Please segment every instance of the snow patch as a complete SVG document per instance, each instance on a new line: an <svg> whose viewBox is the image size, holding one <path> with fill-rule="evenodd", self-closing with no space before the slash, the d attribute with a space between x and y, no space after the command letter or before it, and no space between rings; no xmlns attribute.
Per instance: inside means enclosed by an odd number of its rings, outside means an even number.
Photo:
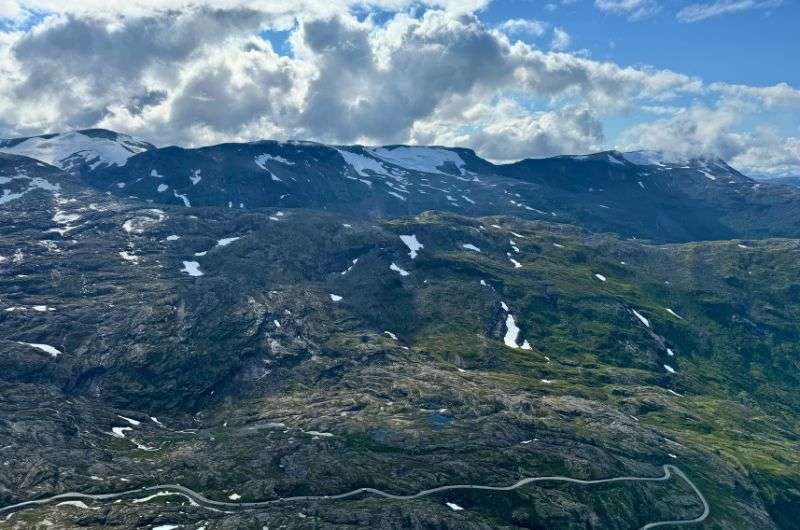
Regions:
<svg viewBox="0 0 800 530"><path fill-rule="evenodd" d="M375 148L366 150L372 155L392 164L410 170L429 173L448 175L441 168L449 164L454 165L462 176L465 172L465 161L454 151L442 148L432 147L415 147L401 146L390 148Z"/></svg>
<svg viewBox="0 0 800 530"><path fill-rule="evenodd" d="M650 321L645 317L635 310L632 310L634 314L646 327L650 328Z"/></svg>
<svg viewBox="0 0 800 530"><path fill-rule="evenodd" d="M130 427L114 427L113 426L111 435L117 438L123 439L126 438L125 431L130 431L134 430Z"/></svg>
<svg viewBox="0 0 800 530"><path fill-rule="evenodd" d="M191 204L186 194L181 194L177 193L177 191L173 189L173 194L175 198L180 198L183 203L185 207L191 207Z"/></svg>
<svg viewBox="0 0 800 530"><path fill-rule="evenodd" d="M134 426L138 426L142 423L140 421L127 417L117 414L117 418L118 417L126 421L130 424Z"/></svg>
<svg viewBox="0 0 800 530"><path fill-rule="evenodd" d="M141 503L148 502L156 498L167 496L173 496L178 494L166 491L162 491L142 498L134 499L130 502L135 503ZM156 530L155 528L152 530ZM176 527L171 527L174 528Z"/></svg>
<svg viewBox="0 0 800 530"><path fill-rule="evenodd" d="M341 272L341 275L345 275L350 272L358 261L358 258L356 258L352 260L352 265L351 265L345 270Z"/></svg>
<svg viewBox="0 0 800 530"><path fill-rule="evenodd" d="M371 157L341 149L336 151L338 151L348 165L359 175L365 177L370 177L374 175L367 173L368 170L382 176L391 176L387 171L387 169L377 160Z"/></svg>
<svg viewBox="0 0 800 530"><path fill-rule="evenodd" d="M397 272L402 276L407 276L411 273L401 268L394 263L393 262L390 266L390 270Z"/></svg>
<svg viewBox="0 0 800 530"><path fill-rule="evenodd" d="M204 275L204 273L200 271L200 264L195 261L183 261L183 269L180 270L180 272L183 272L195 277Z"/></svg>
<svg viewBox="0 0 800 530"><path fill-rule="evenodd" d="M161 210L155 209L151 209L141 212L146 215L141 215L128 220L123 223L122 227L125 232L140 234L146 230L153 227L162 222L167 218L165 213Z"/></svg>
<svg viewBox="0 0 800 530"><path fill-rule="evenodd" d="M415 235L401 235L399 236L402 241L410 250L409 255L412 260L416 258L420 249L424 248L424 245L420 244Z"/></svg>
<svg viewBox="0 0 800 530"><path fill-rule="evenodd" d="M240 237L231 237L229 238L224 238L217 241L217 245L216 246L220 247L224 247L240 239Z"/></svg>
<svg viewBox="0 0 800 530"><path fill-rule="evenodd" d="M45 179L38 177L31 178L25 175L18 175L8 180L12 180L21 179L28 180L28 188L20 192L13 193L8 189L3 189L3 194L0 198L0 204L5 204L18 199L25 195L27 193L39 189L52 192L56 192L60 191L60 185L51 183Z"/></svg>
<svg viewBox="0 0 800 530"><path fill-rule="evenodd" d="M75 214L67 213L58 209L52 217L53 221L59 224L67 224L77 221L82 218L79 214Z"/></svg>
<svg viewBox="0 0 800 530"><path fill-rule="evenodd" d="M56 135L50 138L34 137L23 141L11 147L0 147L0 151L34 158L63 169L68 169L73 166L76 161L83 161L89 164L92 170L100 166L124 166L128 158L149 148L146 144L127 135L119 134L115 139L92 137L76 131Z"/></svg>
<svg viewBox="0 0 800 530"><path fill-rule="evenodd" d="M46 353L50 355L55 358L63 352L54 347L46 344L37 343L19 342L18 340L18 344L28 346L37 349Z"/></svg>
<svg viewBox="0 0 800 530"><path fill-rule="evenodd" d="M506 346L513 348L519 348L517 341L519 334L520 330L516 324L514 318L511 314L508 314L506 320L506 326L507 330L504 338L504 342Z"/></svg>
<svg viewBox="0 0 800 530"><path fill-rule="evenodd" d="M683 317L682 317L669 308L665 308L666 311L671 315L679 319L684 320Z"/></svg>
<svg viewBox="0 0 800 530"><path fill-rule="evenodd" d="M277 155L262 154L255 157L254 162L257 166L264 170L269 171L266 165L267 162L273 160L279 163L290 166L295 165L295 163L287 159Z"/></svg>
<svg viewBox="0 0 800 530"><path fill-rule="evenodd" d="M138 263L139 259L139 257L133 254L126 251L120 251L119 254L124 260L129 261L134 263Z"/></svg>
<svg viewBox="0 0 800 530"><path fill-rule="evenodd" d="M55 505L58 506L69 506L81 509L89 509L89 508L84 502L75 500L71 500L73 501L64 501L57 504Z"/></svg>

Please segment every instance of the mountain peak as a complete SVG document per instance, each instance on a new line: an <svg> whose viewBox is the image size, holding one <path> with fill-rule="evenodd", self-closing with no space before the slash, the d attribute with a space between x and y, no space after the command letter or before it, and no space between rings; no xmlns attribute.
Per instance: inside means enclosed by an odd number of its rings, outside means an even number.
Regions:
<svg viewBox="0 0 800 530"><path fill-rule="evenodd" d="M660 150L636 150L627 152L621 153L627 161L637 165L676 166L689 166L706 164L710 163L714 164L727 166L724 160L717 156L709 154L703 154L688 156L682 153Z"/></svg>
<svg viewBox="0 0 800 530"><path fill-rule="evenodd" d="M0 151L8 153L26 156L37 159L65 170L73 170L84 164L92 169L110 166L124 166L130 156L156 148L151 144L128 135L104 129L85 129L66 132L8 139L0 139Z"/></svg>

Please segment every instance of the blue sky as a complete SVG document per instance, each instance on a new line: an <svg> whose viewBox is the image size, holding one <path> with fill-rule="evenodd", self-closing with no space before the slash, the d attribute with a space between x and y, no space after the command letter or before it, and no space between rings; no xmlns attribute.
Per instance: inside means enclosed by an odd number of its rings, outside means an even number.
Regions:
<svg viewBox="0 0 800 530"><path fill-rule="evenodd" d="M748 174L766 176L800 175L800 38L795 28L800 17L800 0L299 0L290 3L267 0L133 0L110 4L105 0L0 0L0 138L103 126L159 144L197 145L268 138L313 140L330 143L447 145L470 147L486 158L499 161L606 150L656 149L680 156L720 156Z"/></svg>
<svg viewBox="0 0 800 530"><path fill-rule="evenodd" d="M496 0L478 14L487 23L499 24L510 18L527 18L539 20L561 27L571 35L573 49L587 49L594 59L614 61L622 65L650 65L701 77L708 82L716 81L741 84L764 85L786 82L794 86L800 86L800 1L786 0L778 7L748 10L721 15L690 23L677 21L676 14L680 8L697 2L675 0L665 4L658 13L633 21L623 14L599 10L590 0L580 0L548 10L548 3L531 0Z"/></svg>

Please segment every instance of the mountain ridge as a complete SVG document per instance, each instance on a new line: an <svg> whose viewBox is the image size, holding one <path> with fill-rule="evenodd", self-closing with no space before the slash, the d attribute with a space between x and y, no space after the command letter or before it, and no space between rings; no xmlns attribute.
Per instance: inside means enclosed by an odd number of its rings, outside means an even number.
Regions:
<svg viewBox="0 0 800 530"><path fill-rule="evenodd" d="M173 144L158 147L151 143L124 133L102 128L90 128L7 138L0 138L0 151L6 151L17 145L33 139L51 140L70 135L79 134L95 138L101 138L115 141L121 138L128 140L148 149L161 149L173 147L184 149L201 149L229 145L269 143L282 143L298 145L315 145L336 148L360 148L369 150L402 148L423 149L436 149L467 153L487 164L498 166L507 166L530 160L546 160L555 158L588 159L604 155L618 155L634 165L655 165L666 163L673 165L683 164L698 160L703 161L725 162L721 158L711 155L701 155L688 157L664 151L646 150L622 151L611 149L582 154L563 154L544 157L527 157L515 161L493 162L478 155L475 149L461 146L405 144L382 144L378 145L356 144L341 144L297 139L277 140L266 138L235 142L226 142L190 147Z"/></svg>
<svg viewBox="0 0 800 530"><path fill-rule="evenodd" d="M146 149L135 154L125 150L124 164L98 163L89 157L67 156L67 170L98 190L120 197L134 197L157 204L238 208L314 208L338 212L358 211L371 218L411 215L430 210L447 211L467 215L515 215L529 219L550 220L657 242L676 242L710 239L783 237L800 237L800 190L754 181L717 159L705 158L671 163L660 157L657 164L637 165L626 159L624 153L610 151L578 156L562 156L500 164L488 162L469 149L394 145L381 147L335 146L310 142L259 141L243 143L228 143L196 148L172 146Z"/></svg>

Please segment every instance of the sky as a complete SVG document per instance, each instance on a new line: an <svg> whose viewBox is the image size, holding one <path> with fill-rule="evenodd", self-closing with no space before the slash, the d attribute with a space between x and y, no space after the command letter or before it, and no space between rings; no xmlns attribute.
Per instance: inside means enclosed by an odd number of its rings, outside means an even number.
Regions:
<svg viewBox="0 0 800 530"><path fill-rule="evenodd" d="M800 176L800 38L795 26L800 17L800 0L298 0L135 0L108 5L107 0L0 0L0 138L101 126L162 145L194 146L260 139L300 139L341 144L415 144L471 147L488 159L500 161L607 150L657 149L681 156L720 156L750 176Z"/></svg>

